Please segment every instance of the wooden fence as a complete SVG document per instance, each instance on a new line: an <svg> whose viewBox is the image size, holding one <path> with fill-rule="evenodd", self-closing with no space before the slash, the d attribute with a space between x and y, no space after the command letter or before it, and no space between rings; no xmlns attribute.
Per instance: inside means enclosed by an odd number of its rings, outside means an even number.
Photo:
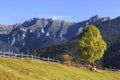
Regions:
<svg viewBox="0 0 120 80"><path fill-rule="evenodd" d="M3 58L15 58L28 59L35 60L33 59L37 60L41 60L51 62L55 62L60 63L60 61L55 59L52 59L48 57L47 58L34 56L32 55L21 54L17 54L6 52L0 52L0 57Z"/></svg>

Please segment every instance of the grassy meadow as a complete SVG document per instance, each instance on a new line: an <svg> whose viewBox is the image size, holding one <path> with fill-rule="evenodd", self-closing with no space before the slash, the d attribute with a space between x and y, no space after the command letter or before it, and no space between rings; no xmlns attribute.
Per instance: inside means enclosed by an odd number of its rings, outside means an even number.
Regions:
<svg viewBox="0 0 120 80"><path fill-rule="evenodd" d="M108 71L98 70L97 72L93 71L88 71L90 70L83 69L72 67L70 67L59 64L51 62L47 62L34 60L30 60L24 59L25 60L19 59L3 58L0 58L0 80L120 80L120 72L116 72Z"/></svg>

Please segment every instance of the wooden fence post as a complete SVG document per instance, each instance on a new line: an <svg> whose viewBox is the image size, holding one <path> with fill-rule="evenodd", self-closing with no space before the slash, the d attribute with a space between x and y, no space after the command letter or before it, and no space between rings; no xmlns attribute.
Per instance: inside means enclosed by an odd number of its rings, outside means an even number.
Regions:
<svg viewBox="0 0 120 80"><path fill-rule="evenodd" d="M31 55L32 59L33 61L33 55Z"/></svg>
<svg viewBox="0 0 120 80"><path fill-rule="evenodd" d="M4 56L3 56L5 59L5 53L3 51Z"/></svg>
<svg viewBox="0 0 120 80"><path fill-rule="evenodd" d="M42 59L44 62L44 57Z"/></svg>
<svg viewBox="0 0 120 80"><path fill-rule="evenodd" d="M23 52L22 54L22 61L23 59Z"/></svg>
<svg viewBox="0 0 120 80"><path fill-rule="evenodd" d="M49 56L48 58L48 63L49 61Z"/></svg>

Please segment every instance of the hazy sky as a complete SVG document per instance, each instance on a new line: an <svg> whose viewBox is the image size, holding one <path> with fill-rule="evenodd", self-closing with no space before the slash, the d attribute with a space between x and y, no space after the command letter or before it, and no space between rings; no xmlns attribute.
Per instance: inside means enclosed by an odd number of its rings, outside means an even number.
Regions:
<svg viewBox="0 0 120 80"><path fill-rule="evenodd" d="M49 17L57 19L63 19L76 22L81 21L83 21L97 14L98 15L103 17L108 16L112 18L114 18L120 16L120 0L0 0L0 23L3 24L8 24L21 23L25 21L26 20L30 19L34 17L43 18L47 18Z"/></svg>

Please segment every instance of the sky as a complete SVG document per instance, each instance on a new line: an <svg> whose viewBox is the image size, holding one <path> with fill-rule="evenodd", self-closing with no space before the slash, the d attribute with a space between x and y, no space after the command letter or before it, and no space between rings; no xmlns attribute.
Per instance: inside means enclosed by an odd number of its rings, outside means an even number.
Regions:
<svg viewBox="0 0 120 80"><path fill-rule="evenodd" d="M120 16L120 0L0 0L0 24L6 24L8 25L18 23L22 23L27 20L33 18L52 18L62 20L66 20L74 22L78 22L86 20L95 15L98 15L102 17L109 17L114 18Z"/></svg>

